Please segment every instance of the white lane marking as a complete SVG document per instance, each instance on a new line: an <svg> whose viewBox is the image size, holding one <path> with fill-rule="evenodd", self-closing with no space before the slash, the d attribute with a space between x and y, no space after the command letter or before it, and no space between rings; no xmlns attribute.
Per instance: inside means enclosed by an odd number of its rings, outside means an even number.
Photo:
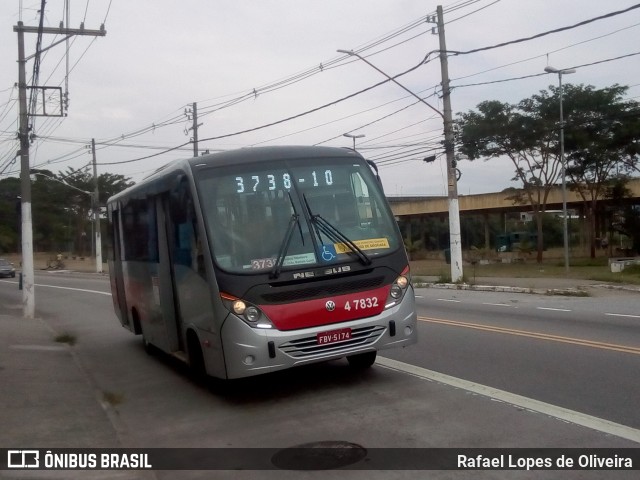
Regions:
<svg viewBox="0 0 640 480"><path fill-rule="evenodd" d="M536 307L537 309L544 310L554 311L567 312L571 312L571 310L569 309L554 308L548 307Z"/></svg>
<svg viewBox="0 0 640 480"><path fill-rule="evenodd" d="M497 303L491 303L485 302L487 303L482 303L483 305L496 306L507 307L511 307L513 306L509 304Z"/></svg>
<svg viewBox="0 0 640 480"><path fill-rule="evenodd" d="M640 318L640 315L623 314L611 313L604 313L604 315L609 316L627 317L632 318Z"/></svg>
<svg viewBox="0 0 640 480"><path fill-rule="evenodd" d="M40 287L44 287L61 289L77 291L82 292L98 294L110 296L113 295L109 292L105 292L93 290L77 288L69 287L58 286L42 284L35 284L35 286Z"/></svg>
<svg viewBox="0 0 640 480"><path fill-rule="evenodd" d="M640 430L604 419L596 417L512 393L437 372L391 359L378 356L376 364L386 368L410 374L423 379L435 381L510 404L554 417L561 420L640 443Z"/></svg>
<svg viewBox="0 0 640 480"><path fill-rule="evenodd" d="M61 289L77 291L81 292L99 294L109 296L113 295L109 292L106 292L86 289L76 288L70 287L58 286L43 284L34 284L35 286L40 287L54 288ZM8 283L17 284L20 282L13 281L0 280L3 283Z"/></svg>
<svg viewBox="0 0 640 480"><path fill-rule="evenodd" d="M459 303L461 302L460 300L448 299L437 298L436 300L438 301L449 302L455 303Z"/></svg>

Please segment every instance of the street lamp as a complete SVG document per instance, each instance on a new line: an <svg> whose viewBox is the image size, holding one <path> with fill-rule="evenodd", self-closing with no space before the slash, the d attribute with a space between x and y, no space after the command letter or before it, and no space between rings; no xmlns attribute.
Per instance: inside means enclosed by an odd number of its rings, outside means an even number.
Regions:
<svg viewBox="0 0 640 480"><path fill-rule="evenodd" d="M354 139L353 140L353 149L355 152L356 148L356 138L363 138L366 136L363 134L354 135L349 133L346 133L342 135L345 137Z"/></svg>
<svg viewBox="0 0 640 480"><path fill-rule="evenodd" d="M560 153L561 169L562 191L563 230L563 242L564 258L565 272L569 273L569 253L568 230L567 207L566 176L566 168L564 154L564 130L563 107L563 97L562 78L563 74L572 74L577 71L574 69L557 69L548 65L544 70L544 72L558 74L559 84L560 123Z"/></svg>
<svg viewBox="0 0 640 480"><path fill-rule="evenodd" d="M435 108L419 96L354 51L338 49L337 52L357 57L417 99L439 115L443 120L445 141L444 142L447 164L448 201L449 213L450 249L451 281L456 282L462 281L463 277L460 219L455 162L453 122L451 117L449 80L443 69L443 93L444 113ZM446 47L441 47L444 52Z"/></svg>

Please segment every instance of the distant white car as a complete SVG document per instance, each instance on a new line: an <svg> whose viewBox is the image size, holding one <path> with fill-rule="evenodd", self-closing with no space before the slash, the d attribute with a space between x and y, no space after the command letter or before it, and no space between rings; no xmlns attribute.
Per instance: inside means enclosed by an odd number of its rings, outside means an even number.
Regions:
<svg viewBox="0 0 640 480"><path fill-rule="evenodd" d="M16 273L13 264L4 259L0 258L0 277L15 277Z"/></svg>

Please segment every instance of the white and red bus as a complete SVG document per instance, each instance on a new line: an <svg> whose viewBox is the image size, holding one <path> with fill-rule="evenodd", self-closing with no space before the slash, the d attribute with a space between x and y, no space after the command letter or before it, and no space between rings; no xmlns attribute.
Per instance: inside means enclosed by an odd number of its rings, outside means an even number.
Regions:
<svg viewBox="0 0 640 480"><path fill-rule="evenodd" d="M371 367L379 350L406 346L417 342L415 300L403 241L372 165L353 150L319 147L268 147L237 150L173 162L134 186L108 199L110 249L108 260L115 312L124 327L142 336L144 345L162 350L187 362L196 372L223 379L240 378L301 365L346 357L353 367Z"/></svg>

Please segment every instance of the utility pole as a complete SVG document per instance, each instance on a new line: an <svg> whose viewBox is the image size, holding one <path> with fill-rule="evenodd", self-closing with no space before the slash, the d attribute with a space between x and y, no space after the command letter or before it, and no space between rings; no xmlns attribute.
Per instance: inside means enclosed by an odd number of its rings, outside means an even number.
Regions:
<svg viewBox="0 0 640 480"><path fill-rule="evenodd" d="M21 278L23 297L23 317L28 318L34 318L35 312L33 242L32 224L30 164L29 149L30 142L27 105L26 98L26 64L24 44L24 30L22 30L22 22L18 22L18 48L19 78L18 82L19 92L19 133L21 165L21 231L22 265Z"/></svg>
<svg viewBox="0 0 640 480"><path fill-rule="evenodd" d="M97 169L95 142L95 138L91 140L92 155L94 187L94 192L92 196L92 201L93 205L92 207L94 219L95 241L95 249L96 271L98 273L102 273L102 268L103 264L102 259L100 213L99 193Z"/></svg>
<svg viewBox="0 0 640 480"><path fill-rule="evenodd" d="M441 33L440 39L441 63L444 55L444 63L442 67L442 72L445 112L441 112L422 98L366 59L359 54L351 50L338 49L337 52L357 57L406 91L435 112L443 118L445 141L445 149L448 167L447 171L449 191L449 221L450 235L451 277L453 282L459 282L463 279L459 209L457 189L457 182L454 151L454 144L448 73L446 54L446 47L444 41L444 23L442 19L442 8L438 7L439 16L438 27ZM429 17L428 21L434 22L433 18Z"/></svg>
<svg viewBox="0 0 640 480"><path fill-rule="evenodd" d="M30 153L30 131L26 98L27 85L26 80L26 63L29 58L25 57L24 38L24 33L35 33L63 35L67 38L74 35L105 36L106 32L103 25L100 30L86 30L83 25L78 29L44 27L44 28L24 26L23 22L19 21L17 25L13 27L13 31L18 33L18 59L19 73L18 77L19 99L19 130L18 135L20 143L21 171L20 177L21 189L21 226L22 270L21 274L23 295L23 318L35 318L35 303L32 214L31 203ZM64 41L64 39L50 45L47 49L52 47ZM42 49L33 56L37 55L46 49Z"/></svg>
<svg viewBox="0 0 640 480"><path fill-rule="evenodd" d="M192 139L193 143L193 156L196 157L198 156L198 127L202 125L202 123L198 124L197 122L198 118L197 109L197 102L193 102L191 110L185 109L185 114L188 119L191 114L192 123L192 127L185 129L185 136L191 130L193 130L193 135Z"/></svg>
<svg viewBox="0 0 640 480"><path fill-rule="evenodd" d="M455 145L449 83L448 64L442 6L438 5L437 10L437 25L439 40L442 83L443 99L444 143L447 165L448 197L450 240L451 282L460 282L463 278L460 219L457 184L457 174L454 145Z"/></svg>
<svg viewBox="0 0 640 480"><path fill-rule="evenodd" d="M198 135L197 112L197 104L195 101L192 106L193 110L193 145L194 157L198 157Z"/></svg>

